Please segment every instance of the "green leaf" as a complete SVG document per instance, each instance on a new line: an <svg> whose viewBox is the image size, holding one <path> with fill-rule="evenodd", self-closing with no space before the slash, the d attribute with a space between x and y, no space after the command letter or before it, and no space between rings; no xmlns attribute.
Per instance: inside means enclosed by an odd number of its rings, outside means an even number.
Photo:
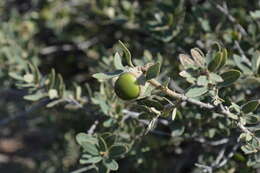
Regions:
<svg viewBox="0 0 260 173"><path fill-rule="evenodd" d="M224 82L220 83L219 86L224 87L228 86L232 84L237 80L238 80L241 74L241 72L237 70L233 69L232 69L228 71L223 73L224 74L221 74L222 79L223 77Z"/></svg>
<svg viewBox="0 0 260 173"><path fill-rule="evenodd" d="M58 84L58 88L57 86L58 90L58 92L61 98L62 96L63 98L65 91L65 85L63 80L63 76L62 78L61 74L58 74L58 82L57 80Z"/></svg>
<svg viewBox="0 0 260 173"><path fill-rule="evenodd" d="M46 105L47 108L50 108L59 104L63 102L65 102L65 100L63 99L57 99L59 100L55 100L51 102Z"/></svg>
<svg viewBox="0 0 260 173"><path fill-rule="evenodd" d="M115 141L116 143L116 137L117 139L116 135L115 135L111 133L107 132L108 133L104 133L101 135L102 137L105 141L108 148L110 148L113 144L114 146Z"/></svg>
<svg viewBox="0 0 260 173"><path fill-rule="evenodd" d="M116 54L114 56L114 65L116 69L124 69L124 66L122 65L122 61L120 56L118 52L116 52Z"/></svg>
<svg viewBox="0 0 260 173"><path fill-rule="evenodd" d="M99 173L110 173L111 172L110 169L108 169L104 163L104 158L102 163L98 163L97 166L98 170L94 173L98 172Z"/></svg>
<svg viewBox="0 0 260 173"><path fill-rule="evenodd" d="M39 93L34 94L30 95L27 95L23 97L25 100L33 101L37 101L47 96L48 95L39 92Z"/></svg>
<svg viewBox="0 0 260 173"><path fill-rule="evenodd" d="M200 96L204 94L208 91L208 88L206 87L193 86L195 87L191 87L190 90L189 88L185 95L188 97L196 97Z"/></svg>
<svg viewBox="0 0 260 173"><path fill-rule="evenodd" d="M76 142L77 140L78 144L82 145L85 141L86 142L94 144L97 144L98 142L98 140L96 138L89 134L84 133L80 133L76 135Z"/></svg>
<svg viewBox="0 0 260 173"><path fill-rule="evenodd" d="M172 112L171 118L173 122L174 121L177 114L177 108L174 108Z"/></svg>
<svg viewBox="0 0 260 173"><path fill-rule="evenodd" d="M48 95L50 99L53 99L58 98L58 91L55 89L51 89L48 91Z"/></svg>
<svg viewBox="0 0 260 173"><path fill-rule="evenodd" d="M134 66L131 59L131 54L129 50L127 48L122 41L119 40L119 44L120 46L123 50L125 54L127 64L131 67L135 67Z"/></svg>
<svg viewBox="0 0 260 173"><path fill-rule="evenodd" d="M14 79L22 81L24 81L24 80L23 76L19 76L17 73L13 72L9 72L9 76L13 78Z"/></svg>
<svg viewBox="0 0 260 173"><path fill-rule="evenodd" d="M99 80L100 81L104 81L120 75L123 71L121 70L117 70L113 72L101 73L97 73L92 75L92 77L93 77Z"/></svg>
<svg viewBox="0 0 260 173"><path fill-rule="evenodd" d="M80 100L81 98L82 92L82 88L79 86L75 84L74 89L75 87L74 94L76 100Z"/></svg>
<svg viewBox="0 0 260 173"><path fill-rule="evenodd" d="M243 73L248 74L252 74L253 73L251 69L251 67L250 67L246 64L245 63L242 58L241 56L235 54L234 53L233 58L236 64L243 72Z"/></svg>
<svg viewBox="0 0 260 173"><path fill-rule="evenodd" d="M95 155L96 156L100 154L98 150L96 145L88 142L82 142L81 146L83 147L83 152L86 152L92 155Z"/></svg>
<svg viewBox="0 0 260 173"><path fill-rule="evenodd" d="M56 80L55 82L56 77L56 73L54 69L52 69L51 72L50 76L49 74L49 79L50 83L49 84L49 89L50 89L54 88L55 84Z"/></svg>
<svg viewBox="0 0 260 173"><path fill-rule="evenodd" d="M103 122L103 126L106 127L110 127L114 124L114 120L111 118L109 119L108 119Z"/></svg>
<svg viewBox="0 0 260 173"><path fill-rule="evenodd" d="M236 161L245 162L246 162L247 159L241 154L239 153L235 153L233 157Z"/></svg>
<svg viewBox="0 0 260 173"><path fill-rule="evenodd" d="M252 112L256 110L260 103L259 104L259 100L254 100L250 101L246 103L242 106L242 111L247 114L248 113Z"/></svg>
<svg viewBox="0 0 260 173"><path fill-rule="evenodd" d="M257 11L250 11L250 16L255 19L260 19L260 10L255 10Z"/></svg>
<svg viewBox="0 0 260 173"><path fill-rule="evenodd" d="M215 84L221 82L223 82L224 81L221 76L218 75L214 73L209 73L209 79L211 83Z"/></svg>
<svg viewBox="0 0 260 173"><path fill-rule="evenodd" d="M250 145L243 145L241 148L241 150L246 154L250 154L258 152L257 151L255 148Z"/></svg>
<svg viewBox="0 0 260 173"><path fill-rule="evenodd" d="M222 60L223 56L221 52L217 52L215 56L209 64L208 66L208 70L212 72L216 71L220 66L220 65L222 62Z"/></svg>
<svg viewBox="0 0 260 173"><path fill-rule="evenodd" d="M246 122L246 124L252 124L250 125L255 124L256 124L260 122L260 117L256 115L247 115L245 116Z"/></svg>
<svg viewBox="0 0 260 173"><path fill-rule="evenodd" d="M203 75L204 76L199 76L199 78L197 80L197 85L200 86L207 86L209 81L207 80L207 76Z"/></svg>
<svg viewBox="0 0 260 173"><path fill-rule="evenodd" d="M160 64L158 61L157 63L149 67L146 73L146 80L149 80L155 78L159 75L160 71Z"/></svg>
<svg viewBox="0 0 260 173"><path fill-rule="evenodd" d="M119 144L115 144L117 145L113 145L110 149L109 152L109 156L112 158L117 158L127 153L128 152L128 148L126 146Z"/></svg>
<svg viewBox="0 0 260 173"><path fill-rule="evenodd" d="M226 63L228 57L228 53L226 48L224 48L224 50L223 48L221 53L222 55L222 59L220 64L218 68L219 69L223 67Z"/></svg>
<svg viewBox="0 0 260 173"><path fill-rule="evenodd" d="M32 83L34 80L34 76L32 74L28 73L23 76L25 82L30 83Z"/></svg>
<svg viewBox="0 0 260 173"><path fill-rule="evenodd" d="M107 152L108 148L106 143L102 136L99 136L98 139L99 139L98 142L99 146L98 144L99 147L99 150L103 152Z"/></svg>
<svg viewBox="0 0 260 173"><path fill-rule="evenodd" d="M24 88L34 88L35 86L35 84L31 83L17 83L15 84L17 87Z"/></svg>
<svg viewBox="0 0 260 173"><path fill-rule="evenodd" d="M118 164L115 160L108 158L109 159L105 159L103 162L106 167L111 170L115 170L114 171L118 169Z"/></svg>
<svg viewBox="0 0 260 173"><path fill-rule="evenodd" d="M38 83L41 77L40 71L39 70L37 66L33 63L31 63L29 62L28 64L30 68L32 73L33 73L35 83Z"/></svg>
<svg viewBox="0 0 260 173"><path fill-rule="evenodd" d="M259 70L260 73L260 52L258 51L256 52L255 52L252 59L252 63L253 71L257 74Z"/></svg>
<svg viewBox="0 0 260 173"><path fill-rule="evenodd" d="M187 72L189 71L184 70L180 72L179 75L185 78L189 83L194 84L195 84L196 78L195 78L190 74L192 73Z"/></svg>
<svg viewBox="0 0 260 173"><path fill-rule="evenodd" d="M92 157L88 159L83 159L85 158L80 159L80 164L94 164L99 162L103 159L102 158L101 156L95 156L97 157Z"/></svg>

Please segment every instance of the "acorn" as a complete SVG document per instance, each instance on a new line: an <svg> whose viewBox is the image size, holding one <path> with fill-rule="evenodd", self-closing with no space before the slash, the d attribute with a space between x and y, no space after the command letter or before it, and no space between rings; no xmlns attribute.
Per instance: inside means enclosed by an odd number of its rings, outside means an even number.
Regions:
<svg viewBox="0 0 260 173"><path fill-rule="evenodd" d="M131 100L135 99L139 97L141 92L141 88L139 84L138 83L137 76L130 72L124 72L126 73L122 73L118 78L115 83L114 89L117 96L122 99L125 100Z"/></svg>

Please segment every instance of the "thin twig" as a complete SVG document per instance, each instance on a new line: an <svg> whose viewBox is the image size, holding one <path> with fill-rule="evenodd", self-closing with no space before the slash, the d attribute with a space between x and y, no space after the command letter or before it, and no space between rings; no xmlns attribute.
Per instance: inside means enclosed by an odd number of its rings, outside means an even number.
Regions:
<svg viewBox="0 0 260 173"><path fill-rule="evenodd" d="M227 6L226 2L223 2L223 6L220 5L212 1L210 1L211 3L215 5L217 9L223 13L225 15L226 15L229 20L230 21L235 24L235 26L239 31L242 35L246 36L248 35L246 31L243 27L244 26L240 25L238 21L231 15ZM244 61L247 65L251 66L251 62L249 60L246 56L238 41L236 39L235 44L235 46L238 50L240 54L241 54Z"/></svg>
<svg viewBox="0 0 260 173"><path fill-rule="evenodd" d="M196 163L195 166L196 166L203 169L203 172L206 172L211 173L216 169L223 167L228 161L229 159L233 157L233 156L236 152L238 148L239 148L241 144L239 143L238 143L234 145L232 149L226 157L225 154L227 145L222 148L219 153L215 161L209 166L210 165L205 165Z"/></svg>
<svg viewBox="0 0 260 173"><path fill-rule="evenodd" d="M87 166L76 170L71 172L72 173L82 173L92 169L95 169L96 167L92 165L88 166Z"/></svg>
<svg viewBox="0 0 260 173"><path fill-rule="evenodd" d="M250 61L247 57L245 53L241 47L238 41L236 39L235 44L235 45L237 49L242 56L242 59L247 65L251 66L252 65Z"/></svg>
<svg viewBox="0 0 260 173"><path fill-rule="evenodd" d="M173 98L179 99L181 101L186 101L193 104L200 106L202 108L214 111L223 115L227 115L225 116L230 117L234 116L234 114L230 112L228 108L224 107L222 104L216 105L215 105L208 103L201 102L201 101L186 97L184 94L180 94L172 90L167 87L165 87L159 83L159 82L154 79L147 81L156 88L161 90L164 93L169 96ZM260 143L260 140L248 129L242 124L239 121L237 124L239 129L245 133L248 133ZM142 72L146 73L148 66L142 67L141 68ZM260 148L259 149L260 151Z"/></svg>
<svg viewBox="0 0 260 173"><path fill-rule="evenodd" d="M88 131L87 133L89 134L93 134L96 128L99 123L99 122L97 119L91 126Z"/></svg>
<svg viewBox="0 0 260 173"><path fill-rule="evenodd" d="M236 152L238 148L239 148L241 144L239 143L237 143L237 144L233 146L232 151L225 157L224 158L220 163L219 163L217 168L223 167L228 161L229 159L233 157L233 156Z"/></svg>
<svg viewBox="0 0 260 173"><path fill-rule="evenodd" d="M230 22L234 23L236 28L240 31L240 33L246 36L248 35L246 31L243 27L243 26L239 24L235 18L235 17L232 16L229 11L227 6L226 2L223 2L223 6L222 6L218 4L213 1L209 1L212 2L214 4L219 11L226 15Z"/></svg>
<svg viewBox="0 0 260 173"><path fill-rule="evenodd" d="M51 54L59 51L69 51L77 49L82 50L88 49L90 47L97 43L100 40L96 37L94 37L86 41L76 44L77 45L66 44L59 46L51 46L43 48L40 52L40 54L45 55Z"/></svg>
<svg viewBox="0 0 260 173"><path fill-rule="evenodd" d="M201 164L195 163L195 167L196 166L200 168L202 168L204 173L212 173L212 168L209 166Z"/></svg>

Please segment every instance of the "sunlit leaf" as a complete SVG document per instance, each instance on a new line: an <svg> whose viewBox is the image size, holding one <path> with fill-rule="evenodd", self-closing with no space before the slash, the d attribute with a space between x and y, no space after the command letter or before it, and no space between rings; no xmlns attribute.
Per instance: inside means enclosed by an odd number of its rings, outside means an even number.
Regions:
<svg viewBox="0 0 260 173"><path fill-rule="evenodd" d="M149 67L146 73L146 80L149 80L155 78L159 75L160 71L160 63L159 62Z"/></svg>
<svg viewBox="0 0 260 173"><path fill-rule="evenodd" d="M208 91L208 88L206 87L193 86L195 87L191 87L190 90L189 88L185 95L188 97L196 97L200 96L204 94Z"/></svg>
<svg viewBox="0 0 260 173"><path fill-rule="evenodd" d="M253 100L251 101L250 101L246 103L242 106L242 111L247 114L248 113L252 112L256 110L260 103L259 100Z"/></svg>

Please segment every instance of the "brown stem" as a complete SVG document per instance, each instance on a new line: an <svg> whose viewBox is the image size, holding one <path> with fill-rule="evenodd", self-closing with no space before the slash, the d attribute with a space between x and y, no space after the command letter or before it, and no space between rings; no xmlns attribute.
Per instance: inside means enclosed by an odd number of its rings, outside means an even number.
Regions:
<svg viewBox="0 0 260 173"><path fill-rule="evenodd" d="M208 109L209 110L213 110L218 113L232 117L230 116L232 113L222 105L213 105L209 103L205 103L191 98L189 98L182 94L180 94L172 90L167 87L162 86L159 82L154 79L147 81L156 88L159 89L161 89L162 92L169 96L174 98L179 99L182 101L186 101L193 104L200 106L202 108ZM237 122L237 124L239 128L242 132L250 134L253 138L256 138L254 134L247 128L239 122ZM146 70L146 68L142 68L142 71L145 72ZM260 144L260 140L257 139L257 140Z"/></svg>
<svg viewBox="0 0 260 173"><path fill-rule="evenodd" d="M182 101L186 101L199 106L202 108L210 109L214 109L216 107L208 103L204 103L200 101L190 98L186 97L184 94L180 94L166 87L164 87L157 81L153 79L148 81L148 82L156 88L161 89L163 93L164 93L170 96L171 97L182 100Z"/></svg>

